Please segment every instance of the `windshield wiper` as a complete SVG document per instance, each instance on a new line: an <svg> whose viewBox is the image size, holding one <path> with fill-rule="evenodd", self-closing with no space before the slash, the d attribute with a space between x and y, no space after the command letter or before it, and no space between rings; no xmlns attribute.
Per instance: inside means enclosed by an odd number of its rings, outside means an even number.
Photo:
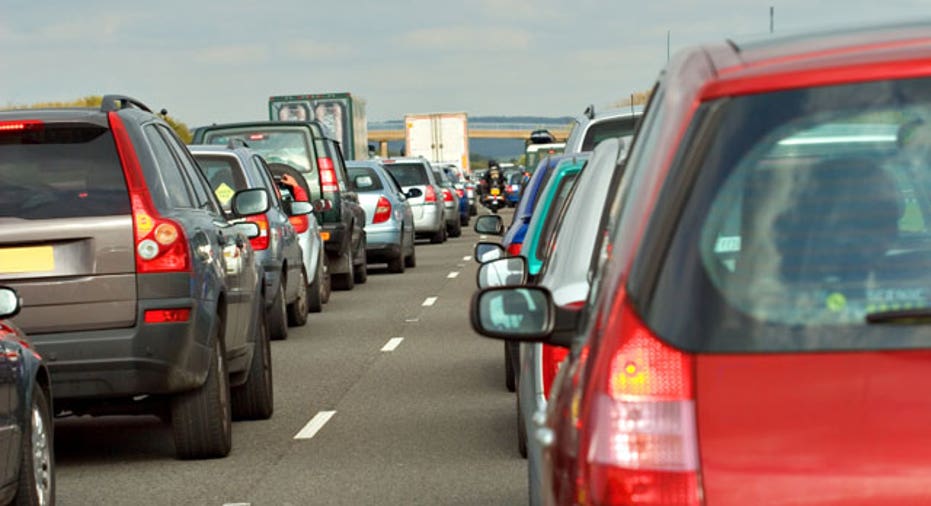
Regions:
<svg viewBox="0 0 931 506"><path fill-rule="evenodd" d="M931 324L931 307L921 307L923 308L901 309L874 312L866 314L865 319L867 323L874 324L890 323L899 324Z"/></svg>

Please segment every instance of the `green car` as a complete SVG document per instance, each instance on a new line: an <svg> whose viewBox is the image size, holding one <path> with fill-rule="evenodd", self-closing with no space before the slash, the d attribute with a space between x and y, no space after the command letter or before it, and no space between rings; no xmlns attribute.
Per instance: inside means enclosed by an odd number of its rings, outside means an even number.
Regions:
<svg viewBox="0 0 931 506"><path fill-rule="evenodd" d="M560 213L568 199L577 177L587 162L589 157L588 152L572 158L565 159L558 164L546 185L542 191L527 230L526 236L521 248L521 255L527 259L528 274L532 278L539 274L543 261L548 254L553 233Z"/></svg>

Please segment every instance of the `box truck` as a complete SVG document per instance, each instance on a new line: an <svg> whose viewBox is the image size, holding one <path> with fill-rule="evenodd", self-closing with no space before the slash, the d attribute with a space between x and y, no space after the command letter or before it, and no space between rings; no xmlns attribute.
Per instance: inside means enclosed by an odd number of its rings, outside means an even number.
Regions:
<svg viewBox="0 0 931 506"><path fill-rule="evenodd" d="M422 156L432 162L453 164L460 168L466 174L470 173L469 158L469 139L467 114L463 112L449 113L409 114L405 115L405 152L407 156Z"/></svg>
<svg viewBox="0 0 931 506"><path fill-rule="evenodd" d="M316 93L296 95L273 96L269 98L269 118L274 121L297 121L318 120L340 144L344 158L348 160L365 160L369 158L367 123L364 99L346 92L336 93Z"/></svg>

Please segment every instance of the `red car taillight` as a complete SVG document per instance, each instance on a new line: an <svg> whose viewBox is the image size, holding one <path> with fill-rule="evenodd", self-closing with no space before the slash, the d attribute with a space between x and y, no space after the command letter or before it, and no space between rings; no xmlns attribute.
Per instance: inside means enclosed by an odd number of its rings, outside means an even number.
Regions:
<svg viewBox="0 0 931 506"><path fill-rule="evenodd" d="M391 214L391 205L387 198L381 196L378 201L376 206L375 213L373 217L373 224L385 222L390 218Z"/></svg>
<svg viewBox="0 0 931 506"><path fill-rule="evenodd" d="M521 251L522 243L513 242L508 245L507 250L507 256L516 256L520 255Z"/></svg>
<svg viewBox="0 0 931 506"><path fill-rule="evenodd" d="M18 120L16 121L10 121L0 122L0 133L18 133L28 131L32 131L41 130L45 128L44 122L40 120Z"/></svg>
<svg viewBox="0 0 931 506"><path fill-rule="evenodd" d="M302 215L298 216L293 216L289 217L289 221L297 234L300 234L305 232L310 228L310 223L308 215Z"/></svg>
<svg viewBox="0 0 931 506"><path fill-rule="evenodd" d="M318 166L320 173L321 188L323 192L335 192L339 190L338 181L336 175L335 167L331 158L327 157L317 159Z"/></svg>
<svg viewBox="0 0 931 506"><path fill-rule="evenodd" d="M449 189L444 188L442 191L443 195L443 198L444 202L453 202L453 198L452 193Z"/></svg>
<svg viewBox="0 0 931 506"><path fill-rule="evenodd" d="M121 163L129 192L133 221L136 268L137 273L172 272L190 272L191 264L188 244L181 226L174 221L161 217L156 213L147 189L137 155L124 125L117 113L113 110L108 116L116 147Z"/></svg>
<svg viewBox="0 0 931 506"><path fill-rule="evenodd" d="M424 194L424 201L427 203L436 203L436 192L432 186L426 186Z"/></svg>
<svg viewBox="0 0 931 506"><path fill-rule="evenodd" d="M189 320L191 311L189 308L180 308L178 309L168 309L146 310L144 313L144 319L145 323L172 323L185 322Z"/></svg>
<svg viewBox="0 0 931 506"><path fill-rule="evenodd" d="M465 194L464 190L460 189L456 189L456 191L457 195L461 198L464 198Z"/></svg>
<svg viewBox="0 0 931 506"><path fill-rule="evenodd" d="M693 377L694 357L670 347L654 336L624 299L622 294L603 332L601 352L596 355L586 394L587 402L581 417L577 498L583 504L648 506L655 505L699 506L698 460Z"/></svg>
<svg viewBox="0 0 931 506"><path fill-rule="evenodd" d="M268 249L270 238L270 228L268 218L264 213L260 215L249 216L245 219L250 222L256 223L259 229L259 236L250 239L250 242L254 250L258 251Z"/></svg>
<svg viewBox="0 0 931 506"><path fill-rule="evenodd" d="M552 384L564 359L569 354L569 349L545 344L543 344L541 356L542 368L542 380L545 399L550 398ZM584 305L586 301L575 301L566 305L567 308L578 312Z"/></svg>

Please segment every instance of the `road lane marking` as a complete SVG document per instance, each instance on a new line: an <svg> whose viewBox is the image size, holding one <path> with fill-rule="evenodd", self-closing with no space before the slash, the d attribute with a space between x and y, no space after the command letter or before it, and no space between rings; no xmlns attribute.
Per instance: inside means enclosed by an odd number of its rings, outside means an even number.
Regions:
<svg viewBox="0 0 931 506"><path fill-rule="evenodd" d="M408 323L419 322L419 318L412 318L411 319L407 319L404 321Z"/></svg>
<svg viewBox="0 0 931 506"><path fill-rule="evenodd" d="M450 272L447 277L447 278L452 279L457 278L459 274L459 272L453 271L455 272Z"/></svg>
<svg viewBox="0 0 931 506"><path fill-rule="evenodd" d="M237 502L235 503L224 503L223 506L252 506L252 504L251 503Z"/></svg>
<svg viewBox="0 0 931 506"><path fill-rule="evenodd" d="M398 348L401 343L404 339L403 337L394 337L389 340L381 349L382 352L389 352L393 351Z"/></svg>
<svg viewBox="0 0 931 506"><path fill-rule="evenodd" d="M467 262L472 260L472 256L465 256L464 255L463 260Z"/></svg>
<svg viewBox="0 0 931 506"><path fill-rule="evenodd" d="M336 413L336 411L319 411L294 437L294 439L312 439L316 434Z"/></svg>
<svg viewBox="0 0 931 506"><path fill-rule="evenodd" d="M485 235L481 235L480 238L482 240L487 240L488 237Z"/></svg>
<svg viewBox="0 0 931 506"><path fill-rule="evenodd" d="M427 297L422 304L422 306L426 307L433 306L437 300L437 297Z"/></svg>

